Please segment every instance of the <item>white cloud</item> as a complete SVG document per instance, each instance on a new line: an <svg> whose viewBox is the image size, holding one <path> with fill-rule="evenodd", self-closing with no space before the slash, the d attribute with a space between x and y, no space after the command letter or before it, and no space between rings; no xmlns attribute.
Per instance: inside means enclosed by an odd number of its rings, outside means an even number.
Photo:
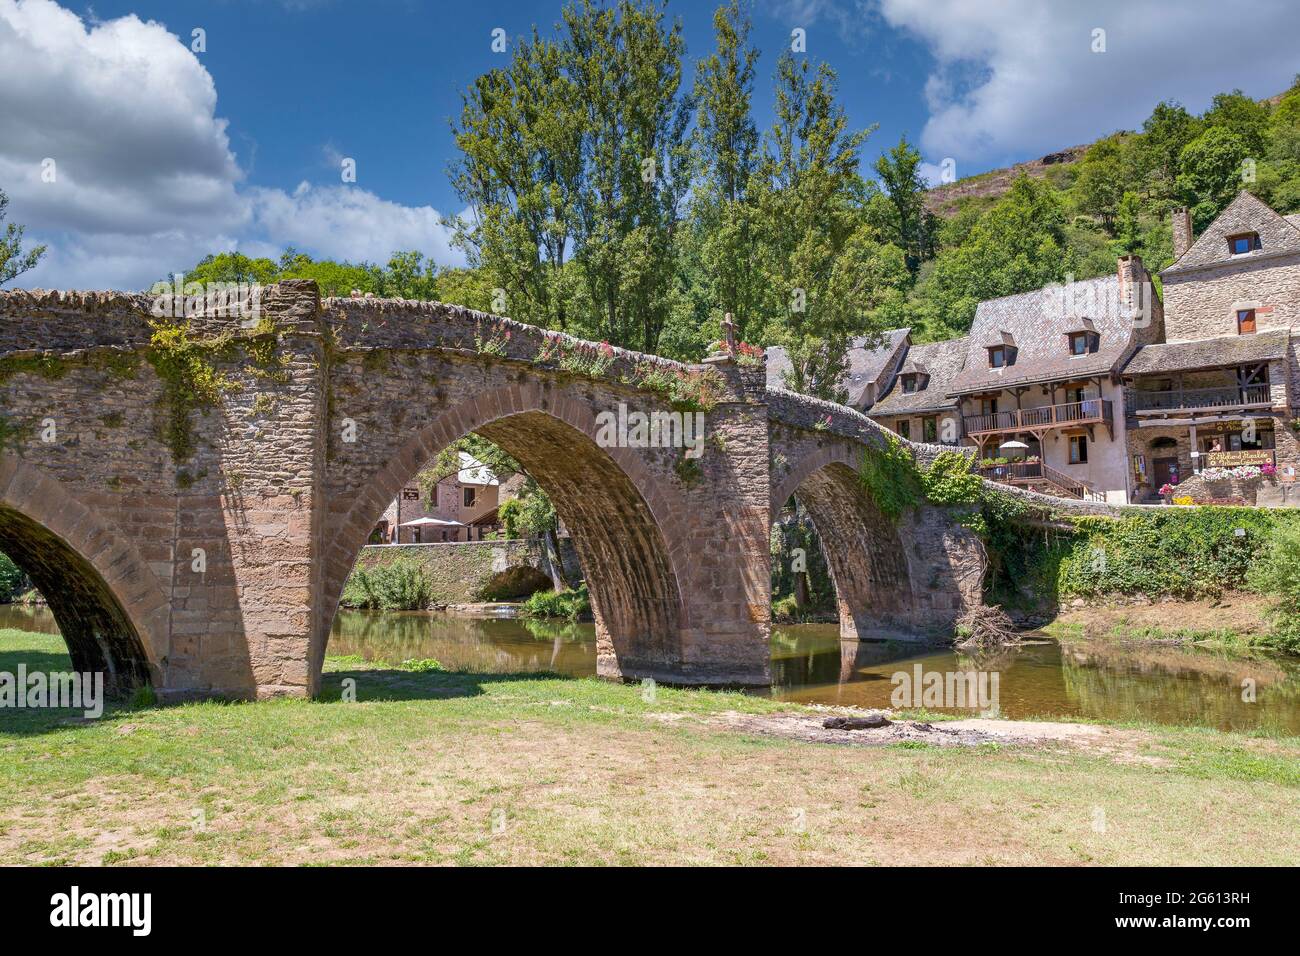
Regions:
<svg viewBox="0 0 1300 956"><path fill-rule="evenodd" d="M879 12L886 22L915 36L929 48L937 64L925 87L930 116L921 136L922 149L931 160L951 155L961 164L1008 157L1027 158L1087 141L1121 128L1136 128L1160 99L1176 99L1192 110L1202 110L1214 93L1238 88L1261 98L1288 88L1297 69L1295 51L1300 42L1300 20L1290 0L1258 0L1237 9L1204 0L1174 5L1133 0L1096 0L1086 5L1027 0L972 4L963 0L879 0ZM1093 29L1105 29L1106 53L1092 53Z"/></svg>
<svg viewBox="0 0 1300 956"><path fill-rule="evenodd" d="M30 240L48 243L50 251L39 267L17 280L23 286L140 288L212 251L277 252L287 244L327 257L384 260L396 249L418 248L441 262L455 261L435 210L392 203L357 187L301 188L293 193L247 186L227 134L227 122L215 115L217 92L211 76L183 41L158 23L131 16L88 24L51 0L0 0L0 187L11 197L10 220L26 224ZM53 159L54 180L42 176Z"/></svg>
<svg viewBox="0 0 1300 956"><path fill-rule="evenodd" d="M391 202L354 186L314 187L303 181L290 195L281 190L250 190L254 211L254 220L259 232L276 236L300 248L314 248L323 256L385 262L394 250L418 249L443 264L455 258L448 244L449 232L441 225L438 211L429 206L411 207Z"/></svg>

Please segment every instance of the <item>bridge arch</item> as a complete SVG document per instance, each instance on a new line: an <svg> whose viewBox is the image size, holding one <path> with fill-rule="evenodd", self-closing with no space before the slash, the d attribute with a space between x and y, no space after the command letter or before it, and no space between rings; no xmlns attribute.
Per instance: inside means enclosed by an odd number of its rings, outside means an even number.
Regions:
<svg viewBox="0 0 1300 956"><path fill-rule="evenodd" d="M406 439L388 464L364 482L355 502L326 538L323 607L325 611L313 649L313 678L317 686L329 632L346 581L369 534L389 503L418 470L447 445L472 431L492 441L517 460L549 495L571 537L586 575L596 624L598 672L613 678L634 667L637 673L668 673L682 660L681 629L688 624L678 569L683 543L669 498L672 493L649 471L638 449L598 446L596 418L589 405L546 381L490 389L447 410Z"/></svg>
<svg viewBox="0 0 1300 956"><path fill-rule="evenodd" d="M772 515L775 520L792 495L808 513L817 532L835 591L842 639L853 640L876 637L907 636L914 625L913 591L909 564L900 531L878 507L859 479L855 456L862 454L861 447L853 448L836 441L805 456L777 488L772 499Z"/></svg>
<svg viewBox="0 0 1300 956"><path fill-rule="evenodd" d="M0 548L33 582L44 597L66 643L74 671L104 672L106 686L119 692L146 682L162 686L168 646L168 600L153 571L121 531L104 523L62 483L21 460L7 456L0 460Z"/></svg>

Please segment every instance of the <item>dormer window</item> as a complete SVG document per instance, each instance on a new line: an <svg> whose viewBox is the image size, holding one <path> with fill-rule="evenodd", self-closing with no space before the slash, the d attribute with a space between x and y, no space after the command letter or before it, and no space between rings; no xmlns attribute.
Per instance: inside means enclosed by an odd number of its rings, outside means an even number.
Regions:
<svg viewBox="0 0 1300 956"><path fill-rule="evenodd" d="M1228 239L1230 254L1235 256L1245 254L1261 249L1259 235L1255 232L1232 235Z"/></svg>
<svg viewBox="0 0 1300 956"><path fill-rule="evenodd" d="M902 388L903 394L912 394L924 390L927 384L928 376L920 373L905 373L901 376Z"/></svg>
<svg viewBox="0 0 1300 956"><path fill-rule="evenodd" d="M1236 312L1237 320L1238 334L1251 334L1256 332L1256 315L1254 309L1243 309Z"/></svg>
<svg viewBox="0 0 1300 956"><path fill-rule="evenodd" d="M1068 334L1069 349L1071 356L1081 356L1097 351L1099 344L1099 334L1091 331L1077 331Z"/></svg>
<svg viewBox="0 0 1300 956"><path fill-rule="evenodd" d="M1015 350L1014 346L1001 345L989 347L989 368L1001 368L1013 365L1015 360Z"/></svg>

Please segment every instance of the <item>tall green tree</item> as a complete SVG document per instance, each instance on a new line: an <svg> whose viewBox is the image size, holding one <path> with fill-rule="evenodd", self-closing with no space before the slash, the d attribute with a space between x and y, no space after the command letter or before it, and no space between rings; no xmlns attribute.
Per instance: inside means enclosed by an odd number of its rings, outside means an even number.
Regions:
<svg viewBox="0 0 1300 956"><path fill-rule="evenodd" d="M34 267L46 253L46 246L39 245L24 250L22 243L25 227L10 221L0 239L0 286ZM8 196L0 189L0 224L5 221L9 201Z"/></svg>
<svg viewBox="0 0 1300 956"><path fill-rule="evenodd" d="M1250 151L1246 144L1235 132L1224 126L1215 126L1207 129L1185 147L1180 155L1180 169L1177 179L1178 188L1182 199L1191 209L1197 230L1206 227L1243 187L1243 163L1249 156Z"/></svg>
<svg viewBox="0 0 1300 956"><path fill-rule="evenodd" d="M1079 164L1074 189L1077 202L1080 210L1099 219L1108 233L1114 234L1119 204L1130 184L1124 174L1128 157L1124 136L1116 135L1099 140L1090 147Z"/></svg>
<svg viewBox="0 0 1300 956"><path fill-rule="evenodd" d="M920 174L921 155L907 140L904 134L895 147L878 157L874 167L879 176L892 210L891 223L891 240L905 252L909 272L915 277L922 261L930 257L933 251L933 217L928 214L925 204L926 183Z"/></svg>
<svg viewBox="0 0 1300 956"><path fill-rule="evenodd" d="M1140 219L1142 207L1139 196L1131 190L1125 192L1117 205L1115 233L1117 248L1124 255L1132 255L1140 252L1143 242L1142 228Z"/></svg>
<svg viewBox="0 0 1300 956"><path fill-rule="evenodd" d="M747 44L752 22L737 0L732 0L715 11L713 20L716 38L716 50L698 63L694 94L698 112L696 136L699 171L691 206L691 221L679 249L693 262L698 262L700 319L716 324L725 312L734 314L742 335L758 307L761 291L755 266L755 240L750 184L757 163L759 136L750 112L758 50Z"/></svg>
<svg viewBox="0 0 1300 956"><path fill-rule="evenodd" d="M1202 124L1177 102L1164 101L1158 104L1144 123L1139 160L1140 167L1149 184L1152 195L1160 200L1174 197L1181 153L1184 147L1200 134Z"/></svg>
<svg viewBox="0 0 1300 956"><path fill-rule="evenodd" d="M251 258L239 252L223 252L206 256L184 275L184 281L205 283L218 282L233 282L267 284L277 281L281 273L280 265L272 259L263 257Z"/></svg>
<svg viewBox="0 0 1300 956"><path fill-rule="evenodd" d="M776 75L775 122L765 138L764 152L754 178L755 217L760 241L759 260L768 292L766 341L786 347L792 366L785 384L797 391L842 402L845 396L840 384L846 369L848 344L853 335L876 336L881 330L878 309L900 298L909 278L902 250L882 241L866 221L862 204L868 194L859 172L859 151L871 130L849 131L846 115L835 99L836 74L825 62L812 72L807 60L797 61L788 51L779 58Z"/></svg>
<svg viewBox="0 0 1300 956"><path fill-rule="evenodd" d="M508 66L481 74L463 95L461 117L452 127L460 157L449 170L453 187L469 209L469 220L455 219L454 243L466 251L471 267L481 270L504 295L504 311L518 320L550 328L567 329L573 309L573 290L566 278L577 237L576 199L581 188L583 161L583 114L566 49L559 43L541 37L535 28L531 37L516 41Z"/></svg>
<svg viewBox="0 0 1300 956"><path fill-rule="evenodd" d="M654 352L673 305L674 258L672 254L693 166L688 128L693 103L681 90L684 44L680 21L667 24L662 5L621 0L616 6L602 7L589 0L565 8L564 58L582 111L582 154L586 161L575 203L578 225L575 257L594 321L591 331L609 342Z"/></svg>
<svg viewBox="0 0 1300 956"><path fill-rule="evenodd" d="M382 276L383 296L420 300L432 300L436 298L436 267L432 260L427 260L422 253L414 250L393 252Z"/></svg>
<svg viewBox="0 0 1300 956"><path fill-rule="evenodd" d="M1239 89L1228 93L1220 93L1213 98L1212 105L1201 117L1207 128L1221 127L1232 132L1241 140L1249 155L1259 160L1263 157L1267 144L1269 121L1269 106L1244 95Z"/></svg>
<svg viewBox="0 0 1300 956"><path fill-rule="evenodd" d="M608 7L581 0L566 7L556 41L534 34L515 45L509 66L481 75L465 95L461 117L452 127L461 156L452 168L452 184L471 210L472 221L457 223L456 242L467 250L471 265L482 270L505 293L507 313L524 321L601 338L617 344L653 352L672 308L675 289L673 245L690 179L689 100L681 91L683 41L680 23L667 24L662 5L625 0Z"/></svg>

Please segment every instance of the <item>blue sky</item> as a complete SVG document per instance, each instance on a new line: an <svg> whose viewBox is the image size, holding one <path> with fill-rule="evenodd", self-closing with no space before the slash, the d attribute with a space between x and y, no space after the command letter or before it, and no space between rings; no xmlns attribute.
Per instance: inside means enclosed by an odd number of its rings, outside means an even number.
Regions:
<svg viewBox="0 0 1300 956"><path fill-rule="evenodd" d="M461 209L445 173L455 154L448 123L473 77L505 60L489 46L494 27L519 36L535 24L549 32L560 16L561 0L443 4L413 0L217 0L211 2L0 0L0 187L12 197L11 215L51 249L45 262L15 285L137 288L221 248L275 255L286 245L337 258L381 260L397 248L419 248L445 264L458 261L438 217ZM962 177L1138 125L1157 100L1172 97L1199 111L1216 91L1238 87L1260 98L1285 89L1300 66L1300 22L1285 0L1254 0L1248 16L1227 14L1221 3L1195 2L1174 6L1138 0L1102 0L1086 5L1034 0L753 0L754 42L762 50L754 107L761 128L769 124L771 69L795 26L807 32L808 57L829 62L839 73L842 102L854 127L880 126L865 148L864 167L906 132L932 165L951 157ZM670 1L669 13L682 19L690 62L712 49L712 2ZM357 160L357 183L341 184L338 161L343 155ZM206 51L190 50L194 28L206 30ZM51 159L58 176L41 175Z"/></svg>
<svg viewBox="0 0 1300 956"><path fill-rule="evenodd" d="M207 30L208 52L199 57L218 85L218 115L229 118L232 145L252 182L291 190L303 179L337 179L338 166L327 159L333 151L358 159L358 183L394 201L452 210L457 203L444 171L456 152L447 121L460 113L460 95L476 75L503 64L507 57L490 51L491 31L499 26L511 37L530 32L534 24L550 33L563 5L557 0L449 4L409 0L264 2L147 2L136 0L101 1L72 8L105 19L129 14L156 19L183 37L196 25ZM926 117L921 83L930 60L923 45L892 30L880 30L880 44L868 44L867 37L844 36L833 23L819 21L807 27L811 52L839 69L846 110L855 125L881 124L867 151L873 158L886 139L892 144L904 130L915 140ZM773 4L758 3L754 9L754 43L764 52L756 85L756 105L762 126L770 123L771 75L779 50L788 44L793 17ZM669 3L670 16L680 16L691 61L712 51L712 3Z"/></svg>

